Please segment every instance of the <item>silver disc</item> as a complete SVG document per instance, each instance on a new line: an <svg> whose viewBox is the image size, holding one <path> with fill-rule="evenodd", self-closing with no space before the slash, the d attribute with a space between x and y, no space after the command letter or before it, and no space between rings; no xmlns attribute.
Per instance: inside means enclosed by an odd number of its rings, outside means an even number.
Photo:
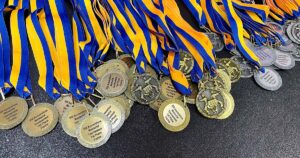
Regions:
<svg viewBox="0 0 300 158"><path fill-rule="evenodd" d="M214 48L216 52L219 52L223 50L225 46L225 45L222 40L220 36L218 34L210 32L211 33L206 33L206 34L212 43Z"/></svg>
<svg viewBox="0 0 300 158"><path fill-rule="evenodd" d="M280 69L288 70L289 69L293 69L291 68L295 67L295 61L291 54L288 53L284 53L278 50L275 50L277 57L275 62L274 65Z"/></svg>
<svg viewBox="0 0 300 158"><path fill-rule="evenodd" d="M254 51L255 55L256 54L260 61L262 67L265 67L270 66L274 64L276 59L276 55L273 49L266 47L262 46L260 47L255 47L253 51Z"/></svg>
<svg viewBox="0 0 300 158"><path fill-rule="evenodd" d="M265 68L265 72L258 71L254 73L254 78L257 84L263 88L270 91L275 91L279 89L282 85L282 79L278 72L271 68Z"/></svg>
<svg viewBox="0 0 300 158"><path fill-rule="evenodd" d="M296 23L291 23L291 24L287 26L286 33L290 40L291 40L296 43L295 41L297 40L293 37L292 30L292 29L295 24Z"/></svg>
<svg viewBox="0 0 300 158"><path fill-rule="evenodd" d="M291 31L293 37L295 41L292 41L298 44L300 44L300 23L297 23L292 26L292 31L291 29L292 33Z"/></svg>

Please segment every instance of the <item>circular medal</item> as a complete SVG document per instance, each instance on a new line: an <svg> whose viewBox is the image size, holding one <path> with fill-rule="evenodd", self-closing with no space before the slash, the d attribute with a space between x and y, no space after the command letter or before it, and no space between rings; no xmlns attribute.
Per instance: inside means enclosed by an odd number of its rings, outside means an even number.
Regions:
<svg viewBox="0 0 300 158"><path fill-rule="evenodd" d="M198 89L213 89L224 90L230 92L231 88L231 82L229 77L224 71L220 70L219 70L217 75L214 77L210 77L210 76L207 72L203 77L203 78L198 84Z"/></svg>
<svg viewBox="0 0 300 158"><path fill-rule="evenodd" d="M254 73L253 74L253 70L252 68L244 58L239 56L234 56L230 58L237 63L241 69L241 78L248 78L252 77Z"/></svg>
<svg viewBox="0 0 300 158"><path fill-rule="evenodd" d="M186 102L189 104L196 104L196 99L197 95L199 92L198 85L194 83L190 82L189 81L190 88L192 93L190 95L186 96Z"/></svg>
<svg viewBox="0 0 300 158"><path fill-rule="evenodd" d="M238 65L232 60L228 58L223 58L218 60L218 64L220 64L226 67L226 68L229 73L229 77L231 78L231 82L234 83L238 81L240 79L241 75L241 71L239 65Z"/></svg>
<svg viewBox="0 0 300 158"><path fill-rule="evenodd" d="M74 106L67 109L64 114L63 114L61 123L62 125L63 130L70 136L72 137L76 137L76 133L77 127L81 119L91 111L91 109L87 109L89 108L86 106L81 104L81 105Z"/></svg>
<svg viewBox="0 0 300 158"><path fill-rule="evenodd" d="M227 104L228 105L226 110L225 111L221 116L217 117L217 119L226 119L232 115L235 107L235 103L233 97L230 93L226 92L224 92L225 95L227 99L226 98Z"/></svg>
<svg viewBox="0 0 300 158"><path fill-rule="evenodd" d="M174 132L178 132L184 130L188 125L190 121L190 112L188 108L182 101L175 99L171 99L163 102L159 109L158 116L160 121L164 128L170 131Z"/></svg>
<svg viewBox="0 0 300 158"><path fill-rule="evenodd" d="M149 104L149 105L153 110L158 111L160 107L164 101L165 100L163 100L160 98L158 98L158 99L154 101L154 102Z"/></svg>
<svg viewBox="0 0 300 158"><path fill-rule="evenodd" d="M95 112L95 113L90 114L83 117L78 126L77 131L77 138L80 144L88 148L96 148L101 146L107 142L110 137L112 132L111 131L112 129L111 124L108 118L104 114Z"/></svg>
<svg viewBox="0 0 300 158"><path fill-rule="evenodd" d="M99 79L100 78L109 71L114 70L112 71L117 71L125 73L125 74L128 73L129 69L127 65L124 61L116 59L112 59L100 66L96 69L96 77Z"/></svg>
<svg viewBox="0 0 300 158"><path fill-rule="evenodd" d="M128 67L129 68L135 64L135 62L131 55L129 54L124 54L122 55L121 55L117 58L120 60L126 63Z"/></svg>
<svg viewBox="0 0 300 158"><path fill-rule="evenodd" d="M277 67L281 69L287 70L288 69L293 69L291 68L295 67L295 61L291 54L288 53L284 53L278 50L275 50L276 54L277 54L277 58L274 64Z"/></svg>
<svg viewBox="0 0 300 158"><path fill-rule="evenodd" d="M61 97L56 100L54 104L54 105L57 110L59 114L59 118L60 120L63 114L68 108L73 106L73 99L71 95L61 95Z"/></svg>
<svg viewBox="0 0 300 158"><path fill-rule="evenodd" d="M186 75L188 75L192 70L194 66L194 59L192 55L188 52L184 51L180 51L179 54L180 58L179 65L179 70L185 74Z"/></svg>
<svg viewBox="0 0 300 158"><path fill-rule="evenodd" d="M286 30L286 34L288 35L289 39L296 43L297 43L297 41L294 37L292 31L292 29L295 24L296 23L293 23L289 24Z"/></svg>
<svg viewBox="0 0 300 158"><path fill-rule="evenodd" d="M177 91L173 85L173 84L170 78L168 77L164 77L160 80L161 88L161 94L160 96L162 100L173 99L178 99L182 97L182 95Z"/></svg>
<svg viewBox="0 0 300 158"><path fill-rule="evenodd" d="M145 74L141 75L135 76L131 89L131 93L135 101L136 101L142 104L148 104L152 103L159 98L161 89L159 82L157 79L148 74Z"/></svg>
<svg viewBox="0 0 300 158"><path fill-rule="evenodd" d="M129 116L131 111L131 104L129 100L123 95L117 97L111 98L116 101L121 104L124 110L125 108L125 118L126 120Z"/></svg>
<svg viewBox="0 0 300 158"><path fill-rule="evenodd" d="M135 75L131 76L129 76L128 85L126 90L124 94L125 94L126 97L130 100L134 100L133 95L132 97L131 89L134 78Z"/></svg>
<svg viewBox="0 0 300 158"><path fill-rule="evenodd" d="M256 54L260 61L261 66L264 67L270 66L274 64L276 59L276 55L274 51L275 50L267 47L262 46L260 47L255 47L253 51Z"/></svg>
<svg viewBox="0 0 300 158"><path fill-rule="evenodd" d="M107 97L114 97L122 94L127 89L128 83L128 78L126 74L122 72L118 71L110 71L106 73L98 80L97 90L104 96Z"/></svg>
<svg viewBox="0 0 300 158"><path fill-rule="evenodd" d="M226 111L227 107L227 98L224 93L224 92L218 90L210 89L206 89L201 91L200 91L198 95L197 94L196 104L198 111L204 116L208 118L217 118L219 117Z"/></svg>
<svg viewBox="0 0 300 158"><path fill-rule="evenodd" d="M154 77L157 78L158 78L158 76L156 72L151 66L147 66L145 72L145 73L149 74ZM136 65L134 64L130 69L128 75L129 77L135 75L137 75Z"/></svg>
<svg viewBox="0 0 300 158"><path fill-rule="evenodd" d="M39 137L47 134L52 131L55 127L58 121L58 113L56 109L53 105L46 103L40 103L35 106L31 107L26 118L22 124L22 128L23 130L28 136L33 137Z"/></svg>
<svg viewBox="0 0 300 158"><path fill-rule="evenodd" d="M95 108L95 111L102 113L108 117L111 122L112 126L112 133L114 133L118 131L122 126L124 124L125 118L125 110L122 105L118 102L112 99L107 99L100 101Z"/></svg>
<svg viewBox="0 0 300 158"><path fill-rule="evenodd" d="M254 78L257 84L263 88L267 90L274 91L278 90L282 85L282 79L280 75L274 69L270 68L265 68L265 72L264 73L259 71L254 73Z"/></svg>
<svg viewBox="0 0 300 158"><path fill-rule="evenodd" d="M21 123L25 118L28 112L28 106L27 102L23 99L19 97L10 97L0 102L0 129L11 129L15 127Z"/></svg>
<svg viewBox="0 0 300 158"><path fill-rule="evenodd" d="M297 23L293 25L292 28L291 32L294 40L293 42L298 43L296 44L300 44L300 23Z"/></svg>
<svg viewBox="0 0 300 158"><path fill-rule="evenodd" d="M212 43L214 48L216 52L220 52L224 49L225 45L222 40L220 36L215 33L209 32L211 33L205 33L208 37Z"/></svg>

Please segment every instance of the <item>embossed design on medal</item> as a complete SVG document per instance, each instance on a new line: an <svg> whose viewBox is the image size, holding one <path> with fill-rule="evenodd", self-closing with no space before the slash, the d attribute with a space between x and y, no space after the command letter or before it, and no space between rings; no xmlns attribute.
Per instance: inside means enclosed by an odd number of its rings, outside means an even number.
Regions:
<svg viewBox="0 0 300 158"><path fill-rule="evenodd" d="M142 104L148 104L152 103L159 98L161 89L159 81L155 78L148 74L143 74L141 75L137 75L134 79L131 89L132 97L133 95L134 100Z"/></svg>
<svg viewBox="0 0 300 158"><path fill-rule="evenodd" d="M113 97L121 95L127 89L128 83L128 79L127 75L123 72L118 71L114 70L111 70L103 75L98 81L97 89L101 95L105 96L106 97Z"/></svg>
<svg viewBox="0 0 300 158"><path fill-rule="evenodd" d="M185 74L186 75L188 75L192 70L194 66L194 60L192 55L188 52L184 51L180 51L179 54L180 57L179 70Z"/></svg>
<svg viewBox="0 0 300 158"><path fill-rule="evenodd" d="M295 23L292 27L292 31L291 29L292 33L293 38L294 36L294 41L292 41L298 44L300 44L300 23Z"/></svg>
<svg viewBox="0 0 300 158"><path fill-rule="evenodd" d="M253 76L254 74L253 70L249 63L242 57L238 56L234 56L230 58L234 61L240 66L241 70L241 78L249 78Z"/></svg>
<svg viewBox="0 0 300 158"><path fill-rule="evenodd" d="M156 72L152 67L148 65L146 68L145 73L149 74L153 77L158 78L158 76ZM131 67L128 73L129 78L130 77L133 76L138 75L137 69L136 68L136 64L135 64L132 66Z"/></svg>
<svg viewBox="0 0 300 158"><path fill-rule="evenodd" d="M20 123L24 121L28 112L28 105L26 101L22 98L18 97L10 97L6 99L5 99L0 102L0 129L8 130L13 128L20 124Z"/></svg>
<svg viewBox="0 0 300 158"><path fill-rule="evenodd" d="M173 84L170 78L168 77L163 77L160 79L161 89L161 94L160 96L162 100L173 99L177 99L182 98L182 95L177 91L173 85Z"/></svg>
<svg viewBox="0 0 300 158"><path fill-rule="evenodd" d="M293 30L292 32L293 28L293 26L296 24L293 22L291 23L287 26L286 33L290 40L291 40L295 43L297 43L297 41L294 37L293 32L292 34Z"/></svg>
<svg viewBox="0 0 300 158"><path fill-rule="evenodd" d="M222 40L220 36L218 34L211 32L210 33L206 33L206 34L212 43L214 48L216 52L219 52L223 50L225 46L225 45Z"/></svg>
<svg viewBox="0 0 300 158"><path fill-rule="evenodd" d="M218 75L217 75L214 77L211 76L207 73L205 73L203 78L198 84L198 89L214 89L221 90L230 91L231 87L227 87L229 86L227 85L225 80Z"/></svg>
<svg viewBox="0 0 300 158"><path fill-rule="evenodd" d="M277 57L276 61L275 61L274 65L279 68L282 69L286 70L291 69L294 67L295 67L295 61L292 55L288 53L281 52L280 50L275 50Z"/></svg>
<svg viewBox="0 0 300 158"><path fill-rule="evenodd" d="M109 119L102 113L94 112L92 113L84 116L81 120L79 124L76 132L77 138L80 144L87 148L96 148L101 146L105 144L109 139L112 133L112 126Z"/></svg>
<svg viewBox="0 0 300 158"><path fill-rule="evenodd" d="M102 113L108 117L111 122L112 126L112 133L114 133L118 131L122 126L124 124L125 118L125 110L122 105L118 102L110 98L101 101L94 107L94 111Z"/></svg>
<svg viewBox="0 0 300 158"><path fill-rule="evenodd" d="M25 120L23 121L22 126L23 131L29 136L32 137L39 137L47 134L53 130L57 124L58 122L58 112L54 106L50 104L46 103L42 103L36 104L34 102L34 106L30 108L27 116Z"/></svg>
<svg viewBox="0 0 300 158"><path fill-rule="evenodd" d="M218 90L210 89L207 89L200 91L197 97L196 101L196 105L199 112L204 116L208 118L216 118L222 115L227 108L226 97L224 93L224 92Z"/></svg>
<svg viewBox="0 0 300 158"><path fill-rule="evenodd" d="M275 91L279 89L282 85L282 79L278 72L277 72L273 69L269 67L266 67L264 73L260 71L256 71L254 74L254 78L257 84L263 88L270 91Z"/></svg>
<svg viewBox="0 0 300 158"><path fill-rule="evenodd" d="M240 79L241 75L241 70L239 66L240 65L238 65L232 60L228 58L221 58L223 59L219 59L218 62L217 60L218 64L221 64L226 67L227 70L229 74L230 79L231 77L231 82L234 83L238 81Z"/></svg>

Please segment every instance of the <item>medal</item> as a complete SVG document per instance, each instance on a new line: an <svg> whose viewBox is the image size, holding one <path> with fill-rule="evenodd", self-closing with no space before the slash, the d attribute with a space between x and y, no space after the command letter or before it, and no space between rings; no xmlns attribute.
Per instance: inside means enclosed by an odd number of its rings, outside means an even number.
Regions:
<svg viewBox="0 0 300 158"><path fill-rule="evenodd" d="M116 59L112 59L114 60L110 60L97 68L96 67L95 73L96 71L96 75L98 79L102 77L103 75L109 71L113 70L115 71L119 71L125 73L125 74L128 73L129 69L127 65L124 61Z"/></svg>
<svg viewBox="0 0 300 158"><path fill-rule="evenodd" d="M282 79L280 75L274 69L270 68L265 68L265 73L258 71L254 73L254 78L257 84L263 88L270 91L275 91L279 89L282 85Z"/></svg>
<svg viewBox="0 0 300 158"><path fill-rule="evenodd" d="M239 65L238 65L232 60L228 58L222 58L217 61L218 63L219 64L224 66L227 70L232 83L234 83L238 81L240 79L241 75L241 71Z"/></svg>
<svg viewBox="0 0 300 158"><path fill-rule="evenodd" d="M190 88L192 92L190 95L186 96L185 97L186 102L189 104L196 104L196 99L197 95L199 92L198 85L194 83L190 82L189 81Z"/></svg>
<svg viewBox="0 0 300 158"><path fill-rule="evenodd" d="M133 81L131 89L131 93L133 97L134 100L142 104L148 104L152 103L159 98L161 89L159 82L157 79L148 74L142 74L144 75L139 75L135 76Z"/></svg>
<svg viewBox="0 0 300 158"><path fill-rule="evenodd" d="M300 61L300 46L296 46L296 49L292 51L292 56L293 56L295 61Z"/></svg>
<svg viewBox="0 0 300 158"><path fill-rule="evenodd" d="M232 115L234 110L235 105L234 100L231 94L227 92L224 92L226 98L225 100L227 101L227 105L228 105L225 111L221 116L217 117L217 119L222 119L220 120L226 119Z"/></svg>
<svg viewBox="0 0 300 158"><path fill-rule="evenodd" d="M277 57L275 62L274 65L280 69L288 70L289 69L293 69L291 68L295 67L295 61L292 55L288 53L284 53L278 50L275 50Z"/></svg>
<svg viewBox="0 0 300 158"><path fill-rule="evenodd" d="M226 110L228 105L226 104L228 103L227 98L223 91L221 91L213 89L206 89L201 91L200 91L198 95L197 94L196 104L198 111L204 116L208 118L213 118L215 119L223 115Z"/></svg>
<svg viewBox="0 0 300 158"><path fill-rule="evenodd" d="M293 26L296 24L292 22L293 23L291 23L287 26L286 33L290 40L294 41L293 42L298 44L296 39L294 37L292 32Z"/></svg>
<svg viewBox="0 0 300 158"><path fill-rule="evenodd" d="M76 137L76 133L77 127L80 121L85 115L89 114L90 111L92 111L92 109L91 107L89 108L86 106L82 104L76 105L76 104L71 107L68 108L63 114L61 122L63 130L70 136L72 137Z"/></svg>
<svg viewBox="0 0 300 158"><path fill-rule="evenodd" d="M46 103L43 103L35 104L34 100L32 99L34 106L30 108L28 114L26 118L22 124L22 128L23 130L28 136L33 137L39 137L47 134L52 131L55 127L58 121L58 112L54 106L50 104Z"/></svg>
<svg viewBox="0 0 300 158"><path fill-rule="evenodd" d="M126 63L129 69L130 68L134 65L135 65L135 62L130 54L123 54L119 56L118 59Z"/></svg>
<svg viewBox="0 0 300 158"><path fill-rule="evenodd" d="M80 144L88 148L96 148L101 146L107 142L111 135L112 128L111 125L110 120L104 114L95 112L94 113L87 115L84 116L78 125L76 133L77 133L77 138Z"/></svg>
<svg viewBox="0 0 300 158"><path fill-rule="evenodd" d="M225 45L222 40L220 36L215 33L211 32L207 33L206 34L211 41L216 52L220 52L224 49Z"/></svg>
<svg viewBox="0 0 300 158"><path fill-rule="evenodd" d="M190 74L190 73L192 70L194 66L194 61L193 57L189 52L181 51L179 53L180 58L179 65L179 70L185 74L186 75Z"/></svg>
<svg viewBox="0 0 300 158"><path fill-rule="evenodd" d="M70 107L74 104L73 101L72 95L70 94L66 95L61 95L61 97L55 101L54 105L57 110L59 114L59 118L61 121L61 118L64 112Z"/></svg>
<svg viewBox="0 0 300 158"><path fill-rule="evenodd" d="M0 102L0 129L4 129L6 130L11 129L15 127L21 123L25 118L28 112L28 106L27 102L23 99L19 97L10 97L6 99L5 100L4 93L3 95L2 90L0 90L4 99L4 100Z"/></svg>
<svg viewBox="0 0 300 158"><path fill-rule="evenodd" d="M130 100L134 101L134 99L131 92L131 89L134 78L134 75L130 76L129 75L128 85L126 91L124 93L126 97Z"/></svg>
<svg viewBox="0 0 300 158"><path fill-rule="evenodd" d="M190 112L188 108L182 101L175 99L170 99L163 102L159 109L158 114L159 119L164 128L170 131L174 132L178 132L184 130L188 125L190 121Z"/></svg>
<svg viewBox="0 0 300 158"><path fill-rule="evenodd" d="M253 70L246 60L244 60L244 58L240 56L234 56L230 58L237 64L238 64L241 69L241 78L248 78L252 77L254 73L253 74Z"/></svg>
<svg viewBox="0 0 300 158"><path fill-rule="evenodd" d="M254 52L260 60L261 66L264 67L270 66L274 64L276 60L276 55L273 49L265 47L257 47L253 50Z"/></svg>
<svg viewBox="0 0 300 158"><path fill-rule="evenodd" d="M112 133L114 133L118 131L124 123L125 119L125 110L122 105L118 102L112 99L106 99L101 101L100 101L94 108L96 112L98 112L102 113L108 117L112 125Z"/></svg>
<svg viewBox="0 0 300 158"><path fill-rule="evenodd" d="M122 72L115 70L111 70L103 74L103 75L98 81L97 89L101 95L105 96L106 97L114 97L122 94L127 89L128 83L128 78L126 74Z"/></svg>
<svg viewBox="0 0 300 158"><path fill-rule="evenodd" d="M155 78L158 78L158 76L156 72L152 67L148 66L147 65L145 72L146 73L150 75ZM130 69L128 75L130 77L138 74L137 73L136 65L133 65Z"/></svg>
<svg viewBox="0 0 300 158"><path fill-rule="evenodd" d="M131 107L132 105L130 101L130 100L123 95L117 97L111 98L116 101L121 104L124 110L125 108L125 118L126 120L129 116L131 111Z"/></svg>
<svg viewBox="0 0 300 158"><path fill-rule="evenodd" d="M154 102L149 104L150 108L151 108L156 111L158 111L164 101L165 100L163 100L160 98L158 98L158 99L154 101Z"/></svg>
<svg viewBox="0 0 300 158"><path fill-rule="evenodd" d="M296 23L292 25L291 32L293 38L291 40L296 43L299 44L300 44L300 30L299 32L300 28L300 23Z"/></svg>
<svg viewBox="0 0 300 158"><path fill-rule="evenodd" d="M182 95L177 91L173 85L173 84L170 78L168 77L164 77L160 80L161 90L161 94L160 96L162 100L173 99L178 99L182 97Z"/></svg>
<svg viewBox="0 0 300 158"><path fill-rule="evenodd" d="M207 72L204 76L203 79L199 82L198 87L199 90L206 89L213 89L224 90L230 92L231 88L231 82L230 78L224 71L220 70L219 70L217 75L214 77L210 77L210 76Z"/></svg>

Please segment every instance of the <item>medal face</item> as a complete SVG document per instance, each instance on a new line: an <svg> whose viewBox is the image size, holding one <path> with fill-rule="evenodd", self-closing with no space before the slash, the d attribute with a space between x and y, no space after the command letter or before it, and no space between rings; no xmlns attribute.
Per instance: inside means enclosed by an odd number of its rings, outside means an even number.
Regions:
<svg viewBox="0 0 300 158"><path fill-rule="evenodd" d="M96 148L101 146L107 142L111 135L111 124L109 120L104 114L95 112L89 115L86 115L80 122L77 129L77 138L80 144L88 148Z"/></svg>
<svg viewBox="0 0 300 158"><path fill-rule="evenodd" d="M125 111L125 118L126 120L129 116L131 111L131 105L130 101L124 96L122 95L117 97L111 98L114 100L118 102L122 106Z"/></svg>
<svg viewBox="0 0 300 158"><path fill-rule="evenodd" d="M99 79L100 78L106 73L111 70L122 72L126 74L127 72L128 74L129 69L126 63L121 60L116 59L112 59L100 66L96 69L96 77Z"/></svg>
<svg viewBox="0 0 300 158"><path fill-rule="evenodd" d="M152 103L159 98L161 89L159 82L156 78L153 77L148 74L142 74L144 75L139 75L135 77L131 88L131 92L134 99L136 101L142 104L148 104Z"/></svg>
<svg viewBox="0 0 300 158"><path fill-rule="evenodd" d="M222 40L220 36L215 33L206 33L206 34L212 43L214 48L216 52L219 52L223 50L225 46L225 45Z"/></svg>
<svg viewBox="0 0 300 158"><path fill-rule="evenodd" d="M21 123L25 118L28 112L28 106L27 102L23 99L18 97L10 97L0 102L0 129L11 129L15 127Z"/></svg>
<svg viewBox="0 0 300 158"><path fill-rule="evenodd" d="M108 117L112 125L112 133L114 133L118 131L124 123L125 119L125 110L122 105L118 102L112 99L107 99L99 102L95 108L95 111L102 113Z"/></svg>
<svg viewBox="0 0 300 158"><path fill-rule="evenodd" d="M55 101L54 105L57 110L59 114L59 115L60 120L63 114L68 108L73 106L73 99L71 95L62 95L60 98Z"/></svg>
<svg viewBox="0 0 300 158"><path fill-rule="evenodd" d="M160 98L158 98L158 99L154 101L154 102L149 104L149 105L153 110L158 111L164 101L165 100L163 100Z"/></svg>
<svg viewBox="0 0 300 158"><path fill-rule="evenodd" d="M200 91L197 97L196 101L196 105L199 112L204 116L208 118L216 118L222 115L227 108L227 104L226 97L224 93L224 92L212 89L207 89Z"/></svg>
<svg viewBox="0 0 300 158"><path fill-rule="evenodd" d="M218 64L220 64L226 67L227 70L229 74L230 79L231 77L231 82L234 83L238 81L240 79L241 75L241 71L239 65L238 65L232 60L228 58L223 58L219 60L218 59Z"/></svg>
<svg viewBox="0 0 300 158"><path fill-rule="evenodd" d="M198 87L198 88L202 90L203 89L214 89L221 90L230 91L231 87L229 87L225 80L219 75L214 76L216 77L210 77L210 75L206 73L203 77L203 79L199 82ZM230 83L230 80L229 81Z"/></svg>
<svg viewBox="0 0 300 158"><path fill-rule="evenodd" d="M35 106L30 108L29 111L29 112L26 118L22 124L22 128L23 130L28 136L33 137L39 137L47 134L52 131L55 127L58 121L58 113L56 109L53 105L46 103L40 103Z"/></svg>
<svg viewBox="0 0 300 158"><path fill-rule="evenodd" d="M284 53L278 50L275 50L276 54L277 54L277 58L274 64L277 67L281 69L286 69L284 70L293 69L291 68L295 67L295 61L291 54L288 53Z"/></svg>
<svg viewBox="0 0 300 158"><path fill-rule="evenodd" d="M70 136L72 137L76 137L76 134L77 126L82 118L89 113L89 111L87 107L83 105L79 105L75 106L68 108L68 110L63 114L61 123L62 125L63 130Z"/></svg>
<svg viewBox="0 0 300 158"><path fill-rule="evenodd" d="M199 92L198 85L194 83L190 82L190 88L192 92L189 96L186 96L186 102L189 104L196 104L196 99L197 95Z"/></svg>
<svg viewBox="0 0 300 158"><path fill-rule="evenodd" d="M282 85L282 79L281 77L274 69L270 68L265 68L265 73L260 72L255 72L254 74L254 78L258 85L267 90L271 91L275 91L279 89Z"/></svg>
<svg viewBox="0 0 300 158"><path fill-rule="evenodd" d="M151 66L147 66L145 72L145 73L149 74L154 77L157 78L158 78L158 76L156 72ZM137 75L136 65L134 64L130 69L128 75L129 77L135 75Z"/></svg>
<svg viewBox="0 0 300 158"><path fill-rule="evenodd" d="M186 75L188 75L192 70L194 66L194 61L193 57L189 52L181 51L179 53L180 58L179 69L179 70L185 74Z"/></svg>
<svg viewBox="0 0 300 158"><path fill-rule="evenodd" d="M231 94L227 92L224 92L225 95L227 99L226 98L227 104L228 105L226 110L225 111L221 116L217 117L217 119L226 119L232 115L235 107L235 103L233 98Z"/></svg>
<svg viewBox="0 0 300 158"><path fill-rule="evenodd" d="M179 100L173 99L169 99L171 100L164 101L159 109L158 116L160 121L164 128L168 130L173 132L177 132L181 131L187 127L190 121L190 112L187 106L185 106L183 102Z"/></svg>
<svg viewBox="0 0 300 158"><path fill-rule="evenodd" d="M292 31L291 29L292 33L292 37L293 36L295 41L292 41L298 44L300 44L300 23L297 23L292 26Z"/></svg>
<svg viewBox="0 0 300 158"><path fill-rule="evenodd" d="M252 68L244 58L239 56L234 56L230 58L232 59L232 60L236 62L239 66L241 70L241 78L248 78L252 77L254 73Z"/></svg>
<svg viewBox="0 0 300 158"><path fill-rule="evenodd" d="M270 66L274 64L276 59L276 55L274 51L274 49L272 49L265 47L258 47L254 48L254 52L260 60L261 66L264 67Z"/></svg>
<svg viewBox="0 0 300 158"><path fill-rule="evenodd" d="M292 23L288 25L286 31L286 33L290 40L291 40L296 43L297 43L297 41L294 37L292 31L292 29L295 24L296 23Z"/></svg>
<svg viewBox="0 0 300 158"><path fill-rule="evenodd" d="M103 96L108 97L114 97L119 95L123 93L127 89L128 83L128 78L126 74L122 72L118 71L109 71L101 77L98 81L97 89Z"/></svg>
<svg viewBox="0 0 300 158"><path fill-rule="evenodd" d="M128 67L129 68L135 64L135 62L131 55L129 54L124 54L122 55L121 55L117 58L120 60L126 63Z"/></svg>
<svg viewBox="0 0 300 158"><path fill-rule="evenodd" d="M163 77L160 82L161 86L161 94L160 96L162 100L173 99L177 99L182 97L182 95L177 91L173 85L173 84L170 78L168 77Z"/></svg>

